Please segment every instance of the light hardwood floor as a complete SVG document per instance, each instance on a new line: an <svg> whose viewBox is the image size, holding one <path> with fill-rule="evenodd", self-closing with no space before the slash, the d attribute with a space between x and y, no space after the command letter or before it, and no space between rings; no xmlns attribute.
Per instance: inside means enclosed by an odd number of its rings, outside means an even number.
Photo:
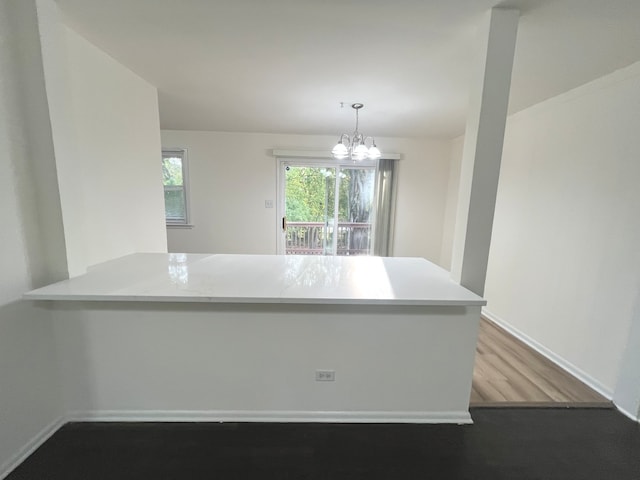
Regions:
<svg viewBox="0 0 640 480"><path fill-rule="evenodd" d="M524 405L543 406L577 405L582 406L608 406L612 404L605 398L505 331L486 319L482 319L481 323L476 355L471 398L471 405L476 406Z"/></svg>

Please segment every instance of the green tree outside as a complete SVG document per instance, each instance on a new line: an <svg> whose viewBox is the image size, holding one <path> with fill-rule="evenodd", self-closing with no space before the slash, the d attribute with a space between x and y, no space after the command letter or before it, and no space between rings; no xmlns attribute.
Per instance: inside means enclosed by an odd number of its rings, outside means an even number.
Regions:
<svg viewBox="0 0 640 480"><path fill-rule="evenodd" d="M162 162L163 178L163 186L182 186L183 182L182 159L177 157L165 157Z"/></svg>
<svg viewBox="0 0 640 480"><path fill-rule="evenodd" d="M285 214L288 222L315 223L333 225L335 212L336 174L339 178L338 197L338 223L343 224L353 223L360 224L370 224L372 220L375 174L375 170L370 168L350 168L294 166L288 165L285 172L286 191L285 198ZM332 231L339 235L338 245L345 245L349 252L368 252L371 240L369 227L354 227L330 230L325 234L329 236ZM331 242L331 237L324 239L325 231L318 232L299 226L287 231L289 235L304 238L310 234L314 236L305 240L310 246L319 240Z"/></svg>
<svg viewBox="0 0 640 480"><path fill-rule="evenodd" d="M291 166L285 171L286 185L286 196L285 215L290 222L324 222L327 215L330 219L334 216L335 196L336 168L301 167ZM352 219L350 199L353 179L358 176L353 174L363 171L345 169L340 171L339 202L339 210L338 215L340 221L360 221Z"/></svg>

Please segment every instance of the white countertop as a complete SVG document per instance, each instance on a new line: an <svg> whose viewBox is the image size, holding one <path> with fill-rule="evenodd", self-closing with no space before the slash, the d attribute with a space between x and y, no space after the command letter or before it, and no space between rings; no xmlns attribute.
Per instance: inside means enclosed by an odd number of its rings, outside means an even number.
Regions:
<svg viewBox="0 0 640 480"><path fill-rule="evenodd" d="M391 305L485 305L486 301L451 280L447 271L422 258L355 257L259 255L221 255L141 253L131 255L91 267L85 275L63 281L26 293L23 298L35 300L175 302L330 304Z"/></svg>

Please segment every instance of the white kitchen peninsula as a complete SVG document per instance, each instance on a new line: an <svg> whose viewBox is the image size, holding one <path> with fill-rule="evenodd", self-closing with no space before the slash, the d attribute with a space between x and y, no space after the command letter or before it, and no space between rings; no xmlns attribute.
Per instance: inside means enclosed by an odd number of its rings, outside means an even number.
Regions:
<svg viewBox="0 0 640 480"><path fill-rule="evenodd" d="M87 274L29 292L24 298L44 301L41 308L52 308L64 382L65 399L74 419L133 420L415 422L420 423L470 423L468 409L480 309L486 301L451 281L448 272L423 259L407 258L242 255L135 254L92 267ZM334 372L334 381L316 381L317 371Z"/></svg>

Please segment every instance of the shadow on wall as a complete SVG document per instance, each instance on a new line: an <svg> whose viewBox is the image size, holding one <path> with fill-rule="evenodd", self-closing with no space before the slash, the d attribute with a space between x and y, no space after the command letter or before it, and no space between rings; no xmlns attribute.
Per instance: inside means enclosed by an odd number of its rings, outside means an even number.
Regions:
<svg viewBox="0 0 640 480"><path fill-rule="evenodd" d="M66 415L73 416L85 412L95 410L96 404L95 386L93 381L94 363L89 353L90 348L92 348L91 336L89 331L90 327L86 321L83 312L86 306L79 302L51 302L52 321L55 325L55 343L58 354L59 377L63 394L63 398ZM121 352L115 351L110 353L115 357L121 356Z"/></svg>
<svg viewBox="0 0 640 480"><path fill-rule="evenodd" d="M0 306L0 475L15 460L18 453L45 429L49 427L63 415L62 401L58 381L58 371L54 343L54 328L50 313L42 307L26 301L16 301Z"/></svg>
<svg viewBox="0 0 640 480"><path fill-rule="evenodd" d="M30 2L2 2L0 16L11 20L0 26L5 31L3 36L7 41L6 55L0 55L0 68L3 80L0 84L0 110L7 113L0 116L0 141L3 157L9 168L3 168L3 173L8 173L6 194L13 197L15 205L13 214L19 225L15 232L22 242L32 287L37 287L67 278L66 252L58 190L52 135L45 89L43 68L40 57L40 47L35 8ZM20 55L14 54L19 41Z"/></svg>

